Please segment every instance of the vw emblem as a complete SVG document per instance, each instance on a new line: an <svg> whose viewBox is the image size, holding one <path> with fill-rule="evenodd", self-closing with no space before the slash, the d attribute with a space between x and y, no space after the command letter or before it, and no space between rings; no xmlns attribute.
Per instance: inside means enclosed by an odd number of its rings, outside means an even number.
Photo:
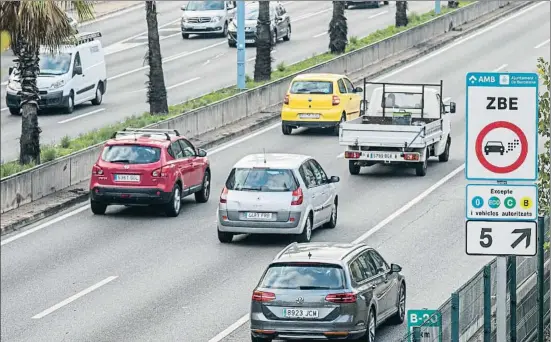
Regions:
<svg viewBox="0 0 551 342"><path fill-rule="evenodd" d="M312 102L312 98L308 98L308 102Z"/></svg>
<svg viewBox="0 0 551 342"><path fill-rule="evenodd" d="M304 302L304 298L303 297L299 297L296 299L296 303L298 304L302 304Z"/></svg>
<svg viewBox="0 0 551 342"><path fill-rule="evenodd" d="M129 165L124 165L124 169L129 169Z"/></svg>

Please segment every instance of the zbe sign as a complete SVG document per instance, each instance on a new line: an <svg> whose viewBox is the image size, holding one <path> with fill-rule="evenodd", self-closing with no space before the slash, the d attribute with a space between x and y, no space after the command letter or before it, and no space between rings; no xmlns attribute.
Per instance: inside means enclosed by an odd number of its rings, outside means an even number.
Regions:
<svg viewBox="0 0 551 342"><path fill-rule="evenodd" d="M538 76L534 73L469 73L467 77L466 126L467 141L466 148L466 179L473 180L533 181L537 179L538 111Z"/></svg>

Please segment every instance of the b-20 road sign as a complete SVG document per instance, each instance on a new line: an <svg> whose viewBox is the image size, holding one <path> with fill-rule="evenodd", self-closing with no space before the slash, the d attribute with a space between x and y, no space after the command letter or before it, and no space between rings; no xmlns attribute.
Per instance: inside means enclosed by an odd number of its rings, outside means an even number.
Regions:
<svg viewBox="0 0 551 342"><path fill-rule="evenodd" d="M538 75L534 73L499 73L473 72L466 75L466 179L473 180L536 181L537 177L538 117Z"/></svg>
<svg viewBox="0 0 551 342"><path fill-rule="evenodd" d="M414 327L420 327L420 335L421 341L442 342L442 319L440 311L436 310L420 309L422 310L408 310L407 315L407 327L409 342L413 342Z"/></svg>
<svg viewBox="0 0 551 342"><path fill-rule="evenodd" d="M511 256L535 256L537 249L537 225L536 221L492 221L467 220L466 223L466 254L471 255Z"/></svg>

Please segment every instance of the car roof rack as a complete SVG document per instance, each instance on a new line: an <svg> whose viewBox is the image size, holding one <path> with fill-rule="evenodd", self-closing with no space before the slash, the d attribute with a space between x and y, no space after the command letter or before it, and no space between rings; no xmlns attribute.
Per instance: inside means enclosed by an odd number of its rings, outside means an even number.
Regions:
<svg viewBox="0 0 551 342"><path fill-rule="evenodd" d="M143 129L134 128L128 127L130 128L125 128L121 131L117 131L112 135L111 139L122 138L128 138L128 136L133 136L135 140L139 137L152 137L150 138L156 137L158 138L162 137L162 140L166 140L171 141L171 134L177 136L181 136L177 130L155 129L149 129L141 128Z"/></svg>

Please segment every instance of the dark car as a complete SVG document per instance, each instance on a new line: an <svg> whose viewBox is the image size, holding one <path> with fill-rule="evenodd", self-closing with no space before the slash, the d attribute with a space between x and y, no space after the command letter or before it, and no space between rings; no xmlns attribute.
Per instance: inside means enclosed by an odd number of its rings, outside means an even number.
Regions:
<svg viewBox="0 0 551 342"><path fill-rule="evenodd" d="M500 153L500 155L503 155L505 150L503 143L499 141L488 141L485 146L484 149L485 154L488 155L490 154L488 153Z"/></svg>
<svg viewBox="0 0 551 342"><path fill-rule="evenodd" d="M280 252L270 264L253 292L250 316L251 337L253 342L269 342L275 339L292 340L325 340L329 339L348 340L363 338L363 341L374 342L376 327L387 321L397 324L403 323L405 315L406 291L406 282L399 265L387 263L379 253L365 244L315 243L301 244L293 243Z"/></svg>
<svg viewBox="0 0 551 342"><path fill-rule="evenodd" d="M389 1L370 1L357 0L353 0L351 1L346 1L345 4L345 8L348 8L352 6L356 6L360 5L364 6L369 5L378 8L380 7L381 2L385 5L389 5Z"/></svg>
<svg viewBox="0 0 551 342"><path fill-rule="evenodd" d="M181 201L185 196L195 194L196 202L203 203L209 200L211 174L207 152L196 147L176 130L136 129L131 129L115 133L112 139L108 140L93 167L90 183L90 203L93 214L103 215L108 205L155 205L171 217L175 217L179 215L181 207Z"/></svg>

